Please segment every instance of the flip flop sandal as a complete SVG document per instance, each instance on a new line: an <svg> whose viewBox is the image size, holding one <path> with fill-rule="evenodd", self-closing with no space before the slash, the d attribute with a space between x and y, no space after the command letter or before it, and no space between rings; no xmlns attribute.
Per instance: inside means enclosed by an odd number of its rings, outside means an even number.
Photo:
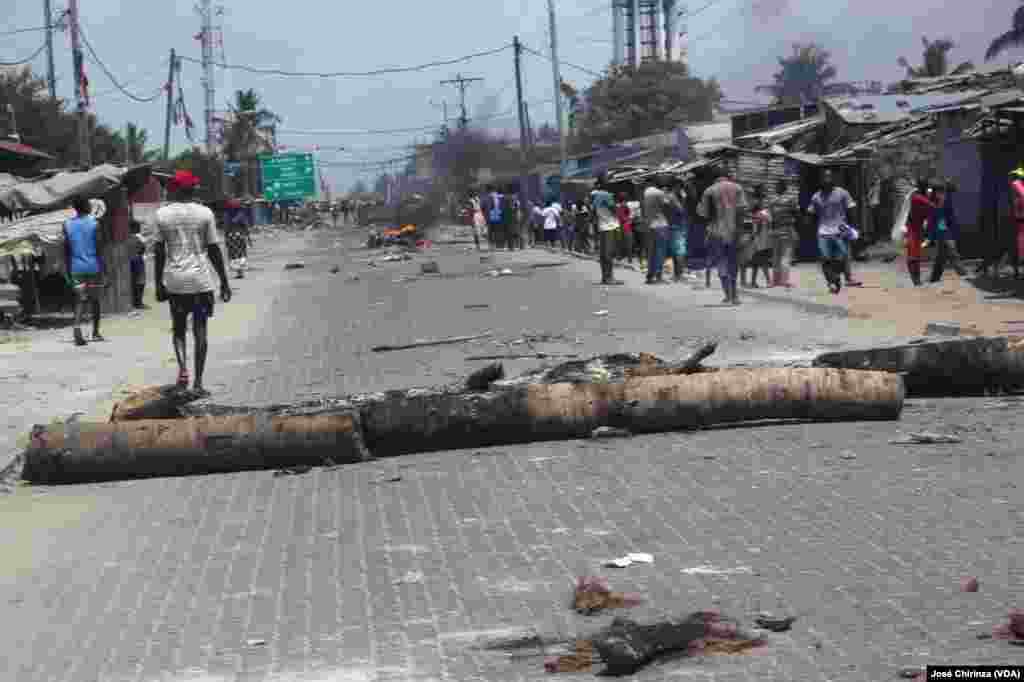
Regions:
<svg viewBox="0 0 1024 682"><path fill-rule="evenodd" d="M187 370L181 370L179 373L176 386L180 389L184 390L188 389L190 380L190 376Z"/></svg>

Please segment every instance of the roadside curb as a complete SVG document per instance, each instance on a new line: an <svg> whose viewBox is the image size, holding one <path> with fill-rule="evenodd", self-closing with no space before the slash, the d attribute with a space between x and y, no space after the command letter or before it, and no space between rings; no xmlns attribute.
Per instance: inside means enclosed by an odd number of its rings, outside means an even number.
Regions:
<svg viewBox="0 0 1024 682"><path fill-rule="evenodd" d="M811 314L832 316L842 318L850 317L849 311L845 306L815 302L791 296L773 294L754 289L744 289L742 292L743 296L789 305ZM557 255L595 262L599 260L596 256L563 251L542 246L533 246L534 250L544 251ZM615 267L625 267L641 273L641 268L617 265Z"/></svg>

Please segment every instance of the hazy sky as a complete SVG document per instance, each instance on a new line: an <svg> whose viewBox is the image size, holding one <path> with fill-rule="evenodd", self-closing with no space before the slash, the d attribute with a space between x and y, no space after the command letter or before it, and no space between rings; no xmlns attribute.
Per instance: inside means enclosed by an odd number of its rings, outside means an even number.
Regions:
<svg viewBox="0 0 1024 682"><path fill-rule="evenodd" d="M1009 28L1017 0L978 0L949 7L942 0L866 1L851 3L813 0L721 0L690 18L690 63L698 76L718 76L729 100L761 102L753 86L771 81L777 57L788 52L793 41L817 40L832 52L841 80L894 80L903 74L895 61L902 55L919 64L922 38L952 37L958 44L952 59L980 62L988 40ZM547 0L456 0L372 2L295 0L273 3L222 0L226 63L298 71L362 71L443 60L502 46L518 34L526 46L547 51ZM515 111L513 55L508 51L459 65L384 77L323 79L281 77L217 69L217 107L223 110L234 89L255 88L283 119L282 129L322 131L408 128L441 124L441 101L448 101L450 117L457 115L457 90L438 83L459 73L486 79L469 87L467 101L471 116ZM168 51L173 47L182 55L199 58L199 22L192 0L79 0L83 29L99 56L128 90L140 96L153 94L166 79ZM610 0L556 0L561 59L598 72L611 60ZM324 162L353 163L386 160L404 155L403 145L428 139L429 132L380 135L279 135L282 144L346 146L348 151L322 152ZM103 122L116 127L133 120L148 129L152 145L163 144L164 100L141 105L118 92L96 64L87 63L95 110ZM524 89L535 125L553 119L551 63L528 55L524 59ZM6 0L15 5L0 25L0 33L43 25L42 0ZM187 108L197 127L197 141L202 140L203 102L199 64L184 62L183 80ZM0 36L0 63L28 57L43 41L42 32ZM57 33L55 43L59 95L73 97L69 35ZM336 191L347 191L357 176L371 180L380 169L335 166L328 175ZM594 78L586 73L564 66L563 78L582 88ZM515 130L515 117L489 120L490 127ZM181 128L171 133L174 151L189 145ZM44 75L46 58L39 56L31 65ZM705 6L709 0L689 0L691 11ZM1022 57L1019 52L1005 55L1003 61Z"/></svg>

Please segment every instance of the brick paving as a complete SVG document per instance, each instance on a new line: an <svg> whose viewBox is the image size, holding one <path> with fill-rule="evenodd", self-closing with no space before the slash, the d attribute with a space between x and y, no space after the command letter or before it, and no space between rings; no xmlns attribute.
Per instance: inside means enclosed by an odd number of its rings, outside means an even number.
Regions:
<svg viewBox="0 0 1024 682"><path fill-rule="evenodd" d="M773 635L765 655L670 661L638 674L643 680L885 680L907 664L1024 661L1024 649L979 638L1021 602L1021 513L1020 404L1011 398L911 401L901 423L781 425L646 436L626 440L563 442L395 458L281 478L271 472L20 490L0 499L7 516L0 538L18 552L0 568L0 597L12 626L0 647L0 680L204 680L538 680L546 677L540 657L520 659L471 648L477 640L529 628L554 636L584 635L608 623L612 616L578 617L567 606L576 575L601 573L618 589L644 592L647 602L632 613L645 618L714 606L748 621L758 610L789 609L800 615L791 634ZM468 278L395 283L398 275L418 273L418 263L360 265L367 252L339 253L325 235L317 248L301 255L308 268L288 273L262 326L243 339L211 348L210 382L223 402L270 403L309 394L348 392L448 381L467 372L464 356L495 350L494 341L382 354L369 353L369 345L493 329L499 341L512 341L527 331L563 334L567 340L534 343L538 350L582 353L644 349L673 358L697 338L721 336L723 359L800 355L811 347L885 333L854 321L807 316L780 305L715 308L716 293L629 284L606 293L592 285L592 263L537 270L531 277ZM963 444L942 446L895 446L889 440L919 429L959 431ZM443 273L476 272L482 267L477 256L448 248L437 257ZM604 570L601 561L633 550L653 553L655 564ZM495 266L516 268L551 255L496 254ZM958 592L964 574L980 578L979 593ZM465 304L483 302L492 308L466 311ZM345 265L337 276L326 271L334 261ZM534 363L507 363L513 373Z"/></svg>

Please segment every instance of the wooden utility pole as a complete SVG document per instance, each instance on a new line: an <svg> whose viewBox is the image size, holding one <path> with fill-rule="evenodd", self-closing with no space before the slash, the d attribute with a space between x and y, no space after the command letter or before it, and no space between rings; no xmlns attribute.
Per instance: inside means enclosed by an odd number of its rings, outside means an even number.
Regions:
<svg viewBox="0 0 1024 682"><path fill-rule="evenodd" d="M163 155L163 161L169 160L169 152L172 122L174 114L174 90L175 78L177 71L177 59L175 49L170 49L170 62L168 79L166 85L167 91L166 114Z"/></svg>
<svg viewBox="0 0 1024 682"><path fill-rule="evenodd" d="M47 70L47 82L49 95L51 99L56 99L56 82L54 56L53 41L53 22L52 5L51 0L43 0L46 36Z"/></svg>
<svg viewBox="0 0 1024 682"><path fill-rule="evenodd" d="M84 60L81 45L79 30L79 15L78 0L69 0L68 9L68 15L72 49L74 79L78 120L78 127L79 165L85 168L91 167L91 150L89 142L89 136L88 105L85 97L84 80Z"/></svg>
<svg viewBox="0 0 1024 682"><path fill-rule="evenodd" d="M519 199L521 207L525 207L527 198L529 161L527 148L528 142L526 130L526 118L524 108L521 68L521 59L522 47L519 39L516 35L513 42L515 61L515 69L517 104L518 119L520 134L520 151L521 159Z"/></svg>
<svg viewBox="0 0 1024 682"><path fill-rule="evenodd" d="M460 100L461 114L459 123L461 130L465 130L468 126L468 116L466 107L465 96L467 86L474 82L482 82L484 78L464 78L461 74L457 74L456 78L448 80L441 81L441 85L456 85L460 93Z"/></svg>
<svg viewBox="0 0 1024 682"><path fill-rule="evenodd" d="M554 0L548 0L551 58L553 70L555 103L560 143L560 180L564 180L567 172L567 138L565 128L565 122L563 118L563 96L561 90L560 64L558 54L557 30Z"/></svg>

